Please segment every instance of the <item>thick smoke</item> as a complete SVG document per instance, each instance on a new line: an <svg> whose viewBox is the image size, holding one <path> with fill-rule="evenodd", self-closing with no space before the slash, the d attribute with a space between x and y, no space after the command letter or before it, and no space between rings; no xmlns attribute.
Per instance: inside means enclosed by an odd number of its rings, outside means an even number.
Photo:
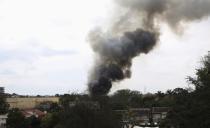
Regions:
<svg viewBox="0 0 210 128"><path fill-rule="evenodd" d="M96 54L95 59L95 64L93 68L90 73L88 85L89 91L91 95L106 95L109 91L112 86L112 82L117 82L126 78L131 78L131 71L132 59L142 53L145 54L149 53L155 46L159 39L159 27L161 23L167 23L173 30L177 30L181 28L183 23L195 20L199 20L206 17L210 14L210 0L115 0L120 7L120 8L123 13L116 16L114 17L118 20L113 21L112 27L106 32L104 32L100 29L96 29L90 32L89 37L89 41L93 50Z"/></svg>
<svg viewBox="0 0 210 128"><path fill-rule="evenodd" d="M94 51L95 52L96 52L98 56L98 60L96 60L96 64L91 75L89 86L90 92L95 95L105 94L108 93L112 85L112 82L121 80L127 78L129 78L131 74L130 68L132 64L131 62L133 57L137 56L141 53L148 53L155 45L157 41L157 37L156 33L151 32L140 29L138 29L132 32L126 32L120 37L113 37L109 36L107 37L102 33L99 31L95 31L91 33L90 38L91 44Z"/></svg>
<svg viewBox="0 0 210 128"><path fill-rule="evenodd" d="M168 24L173 30L179 31L183 28L182 24L196 20L201 20L201 19L209 16L210 14L210 0L114 0L114 1L125 9L127 9L127 14L125 15L128 15L127 20L124 20L124 23L128 21L133 18L139 22L138 17L140 17L144 20L145 19L146 24L153 25L155 24L155 20L160 23L164 22ZM117 26L122 24L114 24L117 25ZM123 23L123 21L120 22Z"/></svg>

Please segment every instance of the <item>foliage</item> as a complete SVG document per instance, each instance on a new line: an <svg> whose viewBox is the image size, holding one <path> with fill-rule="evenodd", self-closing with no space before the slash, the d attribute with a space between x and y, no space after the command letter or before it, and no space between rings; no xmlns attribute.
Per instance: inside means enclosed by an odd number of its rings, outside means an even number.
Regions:
<svg viewBox="0 0 210 128"><path fill-rule="evenodd" d="M90 101L91 100L89 96L86 94L78 94L72 93L74 94L65 94L61 96L60 95L59 104L64 108L68 108L71 102L84 101Z"/></svg>
<svg viewBox="0 0 210 128"><path fill-rule="evenodd" d="M137 91L132 91L127 89L125 90L120 90L115 93L110 97L113 109L119 110L128 109L130 107L137 107L141 106L143 102L142 99L142 95L141 93Z"/></svg>
<svg viewBox="0 0 210 128"><path fill-rule="evenodd" d="M40 125L40 119L35 117L36 116L30 116L32 117L25 118L23 114L19 109L15 108L10 110L9 110L8 114L7 123L7 128L41 128Z"/></svg>
<svg viewBox="0 0 210 128"><path fill-rule="evenodd" d="M113 108L113 109L120 110L132 108L143 108L160 107L168 107L172 105L173 103L173 97L171 94L165 93L164 93L160 91L154 94L149 93L147 94L143 94L138 91L132 91L127 89L125 90L120 90L115 93L111 96L110 95L111 104Z"/></svg>
<svg viewBox="0 0 210 128"><path fill-rule="evenodd" d="M2 114L6 114L7 113L9 108L9 104L7 103L6 102L6 98L4 94L0 94L0 116Z"/></svg>
<svg viewBox="0 0 210 128"><path fill-rule="evenodd" d="M62 112L61 113L62 116L60 116L61 120L56 127L57 128L96 128L120 128L120 124L119 122L120 120L114 115L110 109L97 109L93 106L87 105L83 103L78 103L73 107L69 108Z"/></svg>
<svg viewBox="0 0 210 128"><path fill-rule="evenodd" d="M50 113L54 112L58 112L61 108L58 103L56 103L49 101L45 101L47 102L43 102L36 106L36 108L42 111L50 112Z"/></svg>
<svg viewBox="0 0 210 128"><path fill-rule="evenodd" d="M36 116L32 116L26 119L26 121L29 122L29 125L27 125L31 127L29 128L41 128L40 125L41 122L40 119L35 117Z"/></svg>
<svg viewBox="0 0 210 128"><path fill-rule="evenodd" d="M59 120L59 116L57 112L52 112L54 113L49 113L44 117L42 118L41 123L41 127L44 128L53 128L58 124Z"/></svg>
<svg viewBox="0 0 210 128"><path fill-rule="evenodd" d="M195 90L190 92L186 90L180 89L174 90L173 94L174 96L174 102L175 102L172 107L172 109L165 120L162 123L162 127L168 127L173 126L176 128L206 128L210 126L210 97L210 56L205 56L202 61L202 67L196 70L196 76L195 78L191 77L188 77L188 81L193 85L195 86Z"/></svg>
<svg viewBox="0 0 210 128"><path fill-rule="evenodd" d="M11 109L11 111L10 109L8 113L7 124L7 128L26 128L26 124L27 126L25 119L25 118L19 109Z"/></svg>

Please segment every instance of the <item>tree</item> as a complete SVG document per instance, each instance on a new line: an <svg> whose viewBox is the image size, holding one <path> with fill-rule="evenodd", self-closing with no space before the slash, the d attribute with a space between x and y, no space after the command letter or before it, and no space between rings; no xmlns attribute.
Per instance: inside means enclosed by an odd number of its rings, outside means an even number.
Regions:
<svg viewBox="0 0 210 128"><path fill-rule="evenodd" d="M196 91L192 92L192 98L194 102L193 102L194 107L192 107L192 109L193 115L191 115L196 117L192 120L192 123L195 128L196 127L209 127L210 125L210 118L209 120L210 114L210 76L210 54L209 54L202 59L202 66L198 69L196 71L196 76L195 78L189 77L189 82L195 86L195 90ZM198 123L195 123L196 122Z"/></svg>
<svg viewBox="0 0 210 128"><path fill-rule="evenodd" d="M56 103L49 101L45 101L47 102L43 102L36 106L36 108L42 111L51 112L58 112L61 108L58 103Z"/></svg>
<svg viewBox="0 0 210 128"><path fill-rule="evenodd" d="M113 109L117 109L119 110L124 109L128 109L130 107L138 107L142 106L143 102L142 95L141 93L137 91L133 91L126 89L124 90L120 90L115 93L110 97L111 99L112 104L113 108Z"/></svg>
<svg viewBox="0 0 210 128"><path fill-rule="evenodd" d="M188 81L195 86L196 90L198 91L206 89L209 89L210 87L210 54L206 56L202 59L201 63L202 61L202 67L200 67L200 68L196 70L196 77L194 78L192 77L188 77Z"/></svg>
<svg viewBox="0 0 210 128"><path fill-rule="evenodd" d="M171 126L179 128L206 128L210 126L210 97L210 55L206 55L202 60L202 66L198 69L196 71L196 76L195 78L191 77L187 77L190 84L194 85L195 89L194 91L190 91L190 93L188 90L179 88L174 90L172 93L174 97L174 105L172 106L172 110L168 113L167 118L162 123L162 127L166 127Z"/></svg>
<svg viewBox="0 0 210 128"><path fill-rule="evenodd" d="M115 116L111 110L112 109L97 109L93 106L82 103L78 103L73 107L66 109L62 112L60 114L60 122L54 127L59 128L120 128L120 120Z"/></svg>
<svg viewBox="0 0 210 128"><path fill-rule="evenodd" d="M26 123L25 118L21 112L21 111L18 110L20 109L11 109L11 111L10 109L8 113L7 124L7 128L26 128Z"/></svg>
<svg viewBox="0 0 210 128"><path fill-rule="evenodd" d="M69 108L71 102L84 101L90 101L91 100L89 96L86 94L79 94L73 93L71 94L65 94L59 97L59 104L64 108Z"/></svg>
<svg viewBox="0 0 210 128"><path fill-rule="evenodd" d="M54 113L49 113L46 115L44 115L46 116L42 118L41 123L41 127L44 128L53 128L58 124L59 120L59 116L57 112L52 112Z"/></svg>
<svg viewBox="0 0 210 128"><path fill-rule="evenodd" d="M0 116L2 114L6 114L7 113L9 108L9 104L6 102L6 98L5 95L0 93Z"/></svg>
<svg viewBox="0 0 210 128"><path fill-rule="evenodd" d="M31 127L29 128L41 128L40 125L41 122L40 119L34 116L30 116L32 117L27 118L27 122L29 122L29 125L27 125Z"/></svg>

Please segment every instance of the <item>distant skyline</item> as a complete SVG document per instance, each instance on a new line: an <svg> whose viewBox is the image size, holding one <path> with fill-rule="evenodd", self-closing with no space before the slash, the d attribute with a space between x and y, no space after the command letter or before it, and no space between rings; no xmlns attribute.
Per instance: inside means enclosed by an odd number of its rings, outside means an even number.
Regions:
<svg viewBox="0 0 210 128"><path fill-rule="evenodd" d="M112 11L114 5L111 0L91 0L87 1L77 0L38 0L34 1L22 0L12 0L8 1L4 0L0 0L0 86L5 87L5 92L10 93L15 93L29 95L50 95L77 92L85 92L87 88L86 84L89 71L93 63L94 54L91 49L87 41L87 33L94 27L108 24L109 15ZM205 19L187 24L183 35L177 35L170 30L165 24L161 25L161 35L159 44L153 51L146 55L142 55L133 59L132 73L132 77L122 82L118 83L112 88L112 92L119 89L132 89L144 92L145 88L147 92L164 91L178 87L187 87L186 76L194 76L195 70L199 66L201 58L210 51L210 17Z"/></svg>

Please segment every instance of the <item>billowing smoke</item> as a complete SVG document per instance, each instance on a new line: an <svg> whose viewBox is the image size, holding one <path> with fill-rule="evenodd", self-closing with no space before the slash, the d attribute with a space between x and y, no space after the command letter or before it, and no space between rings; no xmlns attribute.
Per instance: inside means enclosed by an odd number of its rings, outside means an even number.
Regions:
<svg viewBox="0 0 210 128"><path fill-rule="evenodd" d="M95 31L91 33L90 38L91 43L92 41L92 46L93 50L97 53L97 57L96 64L92 72L89 84L89 88L91 93L95 95L105 94L108 93L112 85L112 82L121 80L125 78L130 78L131 74L130 68L132 64L132 58L139 55L141 53L148 53L155 45L157 41L157 34L152 32L147 31L140 29L138 29L132 32L126 32L120 37L113 37L109 36L107 37L102 33L99 31Z"/></svg>
<svg viewBox="0 0 210 128"><path fill-rule="evenodd" d="M121 25L127 26L128 24L126 23L131 23L131 19L132 20L139 22L145 22L144 24L149 25L146 27L150 26L153 26L164 22L168 24L171 28L175 30L180 29L178 30L183 29L183 25L188 22L190 22L196 20L201 20L201 19L209 16L210 14L210 0L113 0L124 9L126 13L122 17L126 15L126 19L122 20L119 25L119 21L116 25L115 23L115 27L118 26L123 26ZM118 14L120 13L119 11Z"/></svg>
<svg viewBox="0 0 210 128"><path fill-rule="evenodd" d="M131 73L132 59L137 56L141 54L146 54L150 52L155 46L159 40L159 28L161 23L165 23L169 25L173 29L171 30L179 31L183 29L183 24L192 21L201 19L207 17L210 13L210 0L114 0L119 6L116 11L118 15L114 15L113 23L109 26L112 26L105 32L101 29L98 28L90 32L89 37L89 41L96 55L95 58L95 64L90 74L88 84L89 91L91 95L106 95L110 90L112 86L113 82L117 82L126 78L131 78Z"/></svg>

